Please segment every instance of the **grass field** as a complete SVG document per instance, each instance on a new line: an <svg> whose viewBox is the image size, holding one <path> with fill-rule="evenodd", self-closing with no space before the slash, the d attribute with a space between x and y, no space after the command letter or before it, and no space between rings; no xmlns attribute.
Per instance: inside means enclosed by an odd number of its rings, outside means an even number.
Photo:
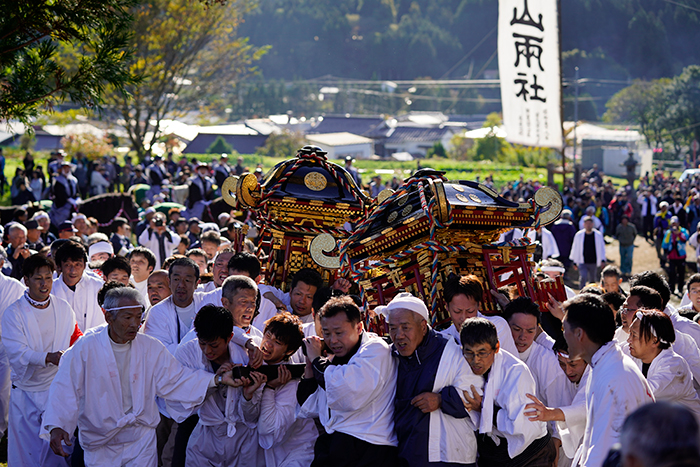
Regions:
<svg viewBox="0 0 700 467"><path fill-rule="evenodd" d="M527 180L536 180L546 184L547 174L546 168L520 167L502 163L457 161L446 159L420 159L421 167L444 171L446 177L450 180L476 180L478 176L482 182L488 175L492 176L498 190L508 182L518 180L521 174ZM406 162L358 160L354 164L360 172L364 183L369 183L371 178L376 174L381 175L383 182L390 181L395 175L400 181L406 178L416 170L418 161ZM23 151L11 148L5 148L6 163L5 172L9 184L14 176L17 167L22 167ZM268 170L285 159L265 157L253 155L242 155L245 166L253 170L257 164L262 163L264 170ZM49 154L47 152L34 152L35 164L43 166L45 173ZM209 162L214 160L219 156L210 154L188 154L188 158L194 158ZM0 198L0 205L10 205L9 189L5 191ZM624 179L611 177L615 186L622 186L627 183ZM555 183L561 184L561 175L555 175ZM341 165L342 161L334 161ZM230 161L235 164L235 160Z"/></svg>

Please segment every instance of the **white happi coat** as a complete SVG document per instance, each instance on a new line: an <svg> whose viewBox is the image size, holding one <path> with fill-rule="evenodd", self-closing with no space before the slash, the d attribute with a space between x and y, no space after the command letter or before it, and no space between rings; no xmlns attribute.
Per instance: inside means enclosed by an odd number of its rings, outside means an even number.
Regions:
<svg viewBox="0 0 700 467"><path fill-rule="evenodd" d="M529 352L518 354L519 358L528 366L536 382L536 397L548 407L559 407L568 403L567 397L570 393L569 388L569 382L565 374L560 367L558 360L553 351L541 345L537 342L533 342L529 349ZM551 425L554 437L559 438L556 432L556 425L552 422Z"/></svg>
<svg viewBox="0 0 700 467"><path fill-rule="evenodd" d="M0 330L0 438L7 429L8 418L9 402L11 384L10 371L10 364L4 347L1 341L2 334ZM0 322L5 311L10 304L21 298L25 289L24 285L17 280L0 273Z"/></svg>
<svg viewBox="0 0 700 467"><path fill-rule="evenodd" d="M171 354L174 354L178 345L184 338L187 333L191 330L193 325L187 325L181 321L177 313L175 306L172 301L172 296L170 296L155 305L150 309L146 320L143 327L143 333L152 336L161 342L169 350ZM196 311L208 304L212 304L217 306L221 306L221 287L211 292L205 293L199 292L195 292L193 296Z"/></svg>
<svg viewBox="0 0 700 467"><path fill-rule="evenodd" d="M669 305L663 310L670 318L673 324L674 329L692 337L699 349L700 347L700 324L681 316L676 309Z"/></svg>
<svg viewBox="0 0 700 467"><path fill-rule="evenodd" d="M262 453L258 453L259 449L255 430L257 423L262 386L248 403L243 396L242 388L227 387L211 388L201 406L188 410L176 402L166 400L167 409L175 421L180 423L196 411L199 415L199 421L189 439L186 456L186 465L190 466L210 465L231 466L255 466L259 464L258 457L262 458ZM196 338L186 338L177 348L174 357L186 367L205 371L213 375L213 367L204 355ZM231 363L247 365L248 361L247 351L232 341L228 345ZM256 335L253 339L256 344L260 345L260 338Z"/></svg>
<svg viewBox="0 0 700 467"><path fill-rule="evenodd" d="M320 387L303 403L298 416L304 418L318 417L328 434L338 431L371 444L397 446L398 442L394 430L394 397L396 390L397 364L391 354L391 350L384 340L375 335L365 331L362 335L359 349L350 359L348 363L343 365L330 365L324 370L325 390Z"/></svg>
<svg viewBox="0 0 700 467"><path fill-rule="evenodd" d="M264 332L265 322L276 315L278 311L274 304L270 300L266 298L261 295L261 299L259 308L257 316L253 320L252 325L262 332Z"/></svg>
<svg viewBox="0 0 700 467"><path fill-rule="evenodd" d="M654 396L657 401L675 402L685 406L695 414L696 418L700 421L700 399L693 385L693 377L687 362L670 348L664 350L651 362L646 378Z"/></svg>
<svg viewBox="0 0 700 467"><path fill-rule="evenodd" d="M309 467L314 457L314 444L319 434L313 419L296 418L297 401L296 396L299 380L292 380L283 386L273 389L266 386L263 391L260 406L260 414L257 426L259 444L264 450L265 463L267 467Z"/></svg>
<svg viewBox="0 0 700 467"><path fill-rule="evenodd" d="M486 319L496 326L498 336L499 346L513 355L517 355L518 352L513 339L511 330L506 320L499 316L488 316L484 315L480 312L478 312L476 317ZM461 341L460 334L453 323L450 327L442 331L441 334L448 338L454 338L457 344L461 345Z"/></svg>
<svg viewBox="0 0 700 467"><path fill-rule="evenodd" d="M468 464L476 462L477 444L474 434L479 420L477 412L473 411L469 412L469 416L461 419L455 418L438 409L429 413L428 462L438 462ZM443 351L436 374L432 392L439 393L444 388L450 386L454 387L462 401L466 402L463 392L467 391L472 394L472 384L479 392L483 391L484 382L482 377L474 374L462 354L462 349L453 339L448 339Z"/></svg>
<svg viewBox="0 0 700 467"><path fill-rule="evenodd" d="M575 388L575 395L567 405L558 407L564 414L565 421L556 421L557 428L562 444L562 448L566 457L570 459L573 459L582 441L586 426L586 387L591 374L591 366L587 365L579 383L576 385L569 383Z"/></svg>
<svg viewBox="0 0 700 467"><path fill-rule="evenodd" d="M694 379L693 383L700 396L700 350L693 339L685 333L675 330L675 342L672 343L671 348L687 362L689 366ZM627 341L629 334L623 331L619 327L616 335L616 339L620 338L619 345L624 354L632 358L629 349L629 345ZM641 368L641 362L637 365Z"/></svg>
<svg viewBox="0 0 700 467"><path fill-rule="evenodd" d="M76 285L74 292L64 283L62 273L53 283L52 294L68 302L75 313L78 326L83 333L90 329L106 323L103 312L100 307L97 301L97 294L104 284L103 280L97 278L93 275L84 272L82 278Z"/></svg>
<svg viewBox="0 0 700 467"><path fill-rule="evenodd" d="M619 441L622 426L627 415L642 405L654 401L651 390L637 365L623 353L616 343L611 341L604 345L593 355L591 365L591 376L586 387L586 402L587 422L582 444L575 456L573 464L583 467L600 467L612 446Z"/></svg>
<svg viewBox="0 0 700 467"><path fill-rule="evenodd" d="M59 427L70 434L79 427L81 445L84 449L86 465L112 466L117 465L142 466L153 466L157 463L155 428L161 420L155 401L157 396L166 397L193 406L202 402L213 379L210 373L191 370L182 366L158 340L140 333L131 342L129 376L132 399L132 411L125 415L122 403L121 375L118 370L108 331L107 325L80 338L72 348L63 355L58 373L51 387L47 408L42 421L42 437L49 439L51 427Z"/></svg>
<svg viewBox="0 0 700 467"><path fill-rule="evenodd" d="M41 417L46 408L50 385L58 370L57 366L46 363L46 355L51 352L64 351L69 348L70 340L76 325L75 316L70 306L63 300L51 295L49 306L42 310L35 308L22 296L8 307L2 319L2 329L3 341L11 367L12 388L10 398L8 434L8 465L27 466L66 465L62 458L56 455L50 450L48 442L39 438Z"/></svg>
<svg viewBox="0 0 700 467"><path fill-rule="evenodd" d="M585 230L580 230L575 234L569 259L576 264L584 264L583 249L584 251L584 239L586 234ZM605 244L603 235L599 230L593 229L593 233L595 241L596 257L596 265L599 266L604 261L606 261L605 248Z"/></svg>
<svg viewBox="0 0 700 467"><path fill-rule="evenodd" d="M485 385L479 424L479 434L490 434L507 439L508 445L508 455L512 459L519 455L534 441L547 435L547 426L545 422L531 421L525 415L525 406L532 402L525 394L536 394L536 384L533 376L525 363L509 352L500 349L495 353L488 380ZM501 407L496 416L496 427L493 424L495 405Z"/></svg>

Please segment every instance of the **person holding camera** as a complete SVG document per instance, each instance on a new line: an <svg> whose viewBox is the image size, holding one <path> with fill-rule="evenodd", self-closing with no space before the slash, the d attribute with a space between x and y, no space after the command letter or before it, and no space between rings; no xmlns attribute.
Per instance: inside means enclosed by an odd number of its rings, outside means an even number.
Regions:
<svg viewBox="0 0 700 467"><path fill-rule="evenodd" d="M161 269L161 266L166 259L174 254L180 241L180 236L167 229L164 213L159 212L154 215L149 224L149 227L142 232L138 239L139 244L151 250L156 255L156 265L154 270Z"/></svg>
<svg viewBox="0 0 700 467"><path fill-rule="evenodd" d="M8 240L9 244L7 248L7 256L9 261L12 265L12 272L11 277L20 280L22 277L22 268L25 259L35 252L35 251L29 249L26 243L27 237L27 229L22 224L14 223L8 227L7 232Z"/></svg>
<svg viewBox="0 0 700 467"><path fill-rule="evenodd" d="M666 251L669 265L668 271L669 275L669 285L671 292L680 296L682 295L685 278L686 246L689 235L687 229L681 227L677 216L673 216L670 221L670 228L665 232L662 244L662 248Z"/></svg>

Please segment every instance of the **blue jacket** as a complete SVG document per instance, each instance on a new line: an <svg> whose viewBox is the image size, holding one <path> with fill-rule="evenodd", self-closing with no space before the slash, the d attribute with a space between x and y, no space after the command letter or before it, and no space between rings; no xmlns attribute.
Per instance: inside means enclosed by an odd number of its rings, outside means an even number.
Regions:
<svg viewBox="0 0 700 467"><path fill-rule="evenodd" d="M419 409L411 405L411 400L422 393L432 392L439 364L448 339L430 328L424 339L411 357L401 357L392 345L393 354L398 360L398 370L394 417L396 433L399 445L399 466L452 465L441 463L428 463L429 413L424 413ZM468 414L455 388L448 385L440 391L442 401L440 410L455 418L466 418Z"/></svg>

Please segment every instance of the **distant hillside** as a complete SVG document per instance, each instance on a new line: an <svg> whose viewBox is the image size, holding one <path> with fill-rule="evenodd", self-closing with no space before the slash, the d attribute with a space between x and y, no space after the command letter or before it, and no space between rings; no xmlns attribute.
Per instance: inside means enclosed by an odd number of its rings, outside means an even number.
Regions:
<svg viewBox="0 0 700 467"><path fill-rule="evenodd" d="M271 49L259 63L264 78L285 80L306 79L327 75L349 78L387 80L392 79L482 77L485 70L497 69L496 40L497 0L423 0L417 1L383 0L260 0L260 6L247 19L240 32L256 45L272 45ZM582 78L625 80L637 78L651 79L676 75L687 65L700 63L700 0L683 0L679 2L698 11L661 0L562 0L562 44L565 77L572 78L574 66L579 66ZM605 101L624 85L599 85L586 87L582 92L591 95L592 108L582 111L602 115Z"/></svg>

